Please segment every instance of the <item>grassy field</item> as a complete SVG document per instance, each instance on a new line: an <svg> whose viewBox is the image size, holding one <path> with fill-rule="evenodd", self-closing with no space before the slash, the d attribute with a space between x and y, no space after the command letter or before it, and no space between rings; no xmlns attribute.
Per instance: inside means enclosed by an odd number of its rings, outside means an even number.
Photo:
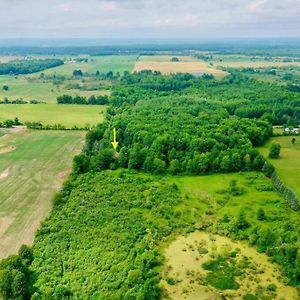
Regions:
<svg viewBox="0 0 300 300"><path fill-rule="evenodd" d="M165 299L222 299L221 294L230 299L241 299L248 294L258 297L248 299L299 299L296 289L285 284L286 280L278 265L270 263L267 256L259 253L247 243L233 241L226 237L201 231L196 231L185 235L173 236L169 243L163 242L162 246L166 259L165 267L162 271L162 283L166 290ZM225 214L231 219L237 217L242 210L247 220L252 226L244 231L250 233L254 227L273 229L282 226L288 219L291 224L298 224L299 214L289 208L280 194L275 191L270 180L260 173L251 172L228 174L218 174L202 176L169 177L170 181L175 183L184 195L186 200L182 207L190 210L191 218L198 214L198 210L203 211L202 215L195 224L195 229L201 229L204 223L214 226L223 219ZM236 279L239 285L235 288L215 288L213 283L219 269L212 271L208 278L208 271L201 268L202 264L220 256L224 256L227 263L231 258L225 256L236 250L238 254L234 260ZM235 181L237 186L242 192L237 195L231 194L229 190L231 181ZM265 221L258 221L257 216L258 209L263 209L266 217ZM267 287L271 284L277 285L276 292L272 291ZM224 277L224 281L216 283L228 283Z"/></svg>
<svg viewBox="0 0 300 300"><path fill-rule="evenodd" d="M43 123L43 125L48 125L61 124L68 128L75 126L82 127L88 124L91 126L95 125L103 121L105 114L106 106L82 105L68 105L46 104L7 104L5 105L0 105L0 121L3 121L9 119L19 118L21 122L32 122L34 121Z"/></svg>
<svg viewBox="0 0 300 300"><path fill-rule="evenodd" d="M98 70L102 73L106 73L110 71L122 73L126 71L132 72L136 60L136 56L121 56L116 55L112 56L83 56L88 59L88 62L75 62L76 57L59 57L65 60L65 64L58 67L49 69L42 72L26 75L13 76L5 75L0 76L0 100L3 100L5 97L11 100L19 99L23 99L28 101L35 100L51 103L55 103L58 96L63 94L78 95L88 97L92 95L110 95L109 84L106 82L98 80L95 78L86 78L75 80L70 78L75 68L94 75ZM41 73L48 75L62 75L68 77L60 86L54 85L53 80L46 80L38 79ZM89 87L85 90L76 88L70 88L67 86L71 83L75 83ZM9 91L4 91L2 88L5 84L9 87ZM46 56L34 56L34 58L50 58ZM3 60L8 60L8 57L2 57ZM98 89L101 85L102 89Z"/></svg>
<svg viewBox="0 0 300 300"><path fill-rule="evenodd" d="M275 167L280 177L288 186L294 190L300 198L300 184L299 186L300 178L300 172L299 174L300 166L300 137L295 137L297 142L293 145L291 141L293 137L289 136L283 136L281 137L275 137L269 140L264 146L259 149L264 156L268 157L270 147L272 142L276 142L280 143L281 147L281 153L279 159L269 159L270 161Z"/></svg>
<svg viewBox="0 0 300 300"><path fill-rule="evenodd" d="M247 218L253 222L256 222L256 213L260 207L267 210L274 215L277 215L280 211L278 204L278 200L285 207L285 203L281 196L273 189L271 181L262 174L253 172L246 173L216 174L207 176L183 177L176 177L172 179L185 194L188 195L190 202L198 203L200 198L203 205L207 205L208 209L212 209L217 217L221 217L226 213L230 215L235 216L243 209L247 211ZM238 186L243 187L245 191L244 195L233 197L228 197L224 191L229 188L230 183L232 180L236 180ZM290 211L291 216L297 217L297 213Z"/></svg>
<svg viewBox="0 0 300 300"><path fill-rule="evenodd" d="M133 55L124 56L124 55L110 55L106 56L85 56L88 58L88 62L82 62L84 63L76 62L71 63L67 61L64 65L54 68L49 69L42 72L45 74L57 74L62 75L71 76L73 71L76 69L80 69L84 72L93 73L93 74L97 71L102 73L106 73L110 71L123 73L125 70L130 72L133 70L134 66L137 56ZM67 57L67 59L72 60L78 57Z"/></svg>
<svg viewBox="0 0 300 300"><path fill-rule="evenodd" d="M36 100L49 103L56 103L57 97L63 94L78 95L88 97L92 95L109 95L111 91L107 90L95 90L87 91L76 89L68 89L66 85L69 81L66 81L62 86L58 87L54 85L52 81L34 81L28 80L29 76L14 76L2 75L0 78L0 101L7 97L9 100L22 99L28 101L32 100ZM5 91L1 88L5 85L9 85L9 91ZM96 82L95 85L100 85L101 83Z"/></svg>
<svg viewBox="0 0 300 300"><path fill-rule="evenodd" d="M234 68L264 68L279 67L300 66L300 62L286 61L287 57L269 57L267 58L263 56L258 56L236 55L217 55L213 54L209 60L214 66L218 66Z"/></svg>
<svg viewBox="0 0 300 300"><path fill-rule="evenodd" d="M180 62L172 62L171 60L172 56L141 56L135 65L134 71L139 72L143 70L152 70L159 71L163 74L178 73L183 73L202 74L206 73L208 74L212 74L217 77L223 77L227 75L227 73L221 70L219 70L209 66L207 62L197 60L192 57L178 56Z"/></svg>
<svg viewBox="0 0 300 300"><path fill-rule="evenodd" d="M0 138L0 149L10 149L10 152L0 151L0 258L16 252L23 243L30 244L33 242L35 232L39 226L41 221L48 215L51 209L51 199L55 191L59 190L63 181L65 180L71 168L73 156L80 151L83 146L84 137L85 133L77 131L73 132L49 131L34 131L14 129L0 132L6 134Z"/></svg>

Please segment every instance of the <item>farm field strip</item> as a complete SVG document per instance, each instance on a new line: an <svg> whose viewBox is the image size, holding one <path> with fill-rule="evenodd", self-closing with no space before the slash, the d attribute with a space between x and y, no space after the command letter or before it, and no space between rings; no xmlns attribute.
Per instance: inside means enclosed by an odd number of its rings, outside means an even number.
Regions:
<svg viewBox="0 0 300 300"><path fill-rule="evenodd" d="M88 97L92 95L110 95L109 86L106 86L102 89L98 89L103 83L96 78L90 82L90 86L96 86L97 90L93 88L86 90L75 88L69 88L68 83L74 83L74 80L67 79L61 85L55 85L53 80L45 80L39 79L41 73L48 75L52 75L71 77L74 70L79 69L94 75L97 71L104 73L111 71L115 74L118 72L122 74L125 71L132 72L137 56L132 55L124 56L112 55L110 56L83 56L88 59L88 62L77 62L74 60L82 57L80 56L61 57L61 59L67 59L64 65L39 72L31 74L15 76L5 75L0 75L0 101L7 97L9 100L22 99L27 101L34 100L50 103L55 103L58 96L65 94L78 95ZM80 85L84 84L89 86L89 82L86 78L82 81L81 79L77 79L77 83ZM33 56L33 58L45 59L50 57L48 56ZM6 84L9 88L6 92L1 88Z"/></svg>
<svg viewBox="0 0 300 300"><path fill-rule="evenodd" d="M9 119L13 119L17 116L21 122L41 122L45 125L50 125L61 124L68 128L75 126L79 127L83 127L87 125L92 126L102 122L105 116L106 106L92 105L80 105L46 104L4 104L0 106L0 122Z"/></svg>
<svg viewBox="0 0 300 300"><path fill-rule="evenodd" d="M157 57L157 61L155 56L151 57L151 61L148 57L144 60L144 57L140 57L140 59L135 63L134 71L139 72L144 70L148 70L159 71L163 74L180 73L204 74L205 73L214 75L218 77L223 77L227 75L227 72L210 67L206 62L197 60L191 57L185 58L186 57L181 58L179 55L178 57L180 61L176 62L172 62L171 59L172 57L165 56L163 57Z"/></svg>
<svg viewBox="0 0 300 300"><path fill-rule="evenodd" d="M221 61L223 62L217 61L212 61L213 65L216 66L234 68L262 68L266 67L270 68L275 67L283 67L296 66L300 66L300 62L284 62L274 61L276 62L268 61Z"/></svg>
<svg viewBox="0 0 300 300"><path fill-rule="evenodd" d="M0 131L6 134L0 138L0 145L14 146L14 151L4 153L0 153L0 258L3 258L10 254L16 253L22 244L31 244L34 238L34 234L40 224L50 212L52 206L51 201L54 193L59 190L63 182L71 170L73 156L78 153L82 149L85 133L81 131L32 131L24 129L20 130L11 129Z"/></svg>

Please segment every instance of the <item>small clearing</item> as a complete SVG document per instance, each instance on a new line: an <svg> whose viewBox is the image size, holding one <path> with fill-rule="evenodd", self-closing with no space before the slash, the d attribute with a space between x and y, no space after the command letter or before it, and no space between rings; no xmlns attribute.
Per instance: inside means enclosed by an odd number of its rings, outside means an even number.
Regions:
<svg viewBox="0 0 300 300"><path fill-rule="evenodd" d="M267 299L285 299L294 300L299 299L296 288L288 286L283 283L285 279L281 273L278 266L269 262L268 257L264 254L258 253L256 250L241 242L233 242L229 238L200 231L197 231L184 236L179 237L169 245L165 252L166 261L164 270L162 283L166 293L163 299L186 299L193 300L200 299L204 300L231 299L261 299L261 297L270 297ZM203 264L210 262L219 257L225 257L225 263L230 260L234 260L232 267L238 272L234 279L236 286L230 289L220 289L210 285L210 281L220 284L227 284L228 277L232 276L233 271L226 273L219 281L224 280L225 283L216 281L220 275L218 270L214 273L204 268ZM221 268L219 263L217 269Z"/></svg>

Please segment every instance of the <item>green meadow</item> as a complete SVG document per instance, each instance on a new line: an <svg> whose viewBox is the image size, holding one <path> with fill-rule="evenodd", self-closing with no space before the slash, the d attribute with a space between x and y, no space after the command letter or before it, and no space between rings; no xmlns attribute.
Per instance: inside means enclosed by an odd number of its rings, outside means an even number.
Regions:
<svg viewBox="0 0 300 300"><path fill-rule="evenodd" d="M67 76L71 76L73 71L76 69L80 69L84 72L92 73L95 74L97 70L102 73L106 73L110 71L117 73L117 72L122 73L125 71L131 72L133 70L135 62L136 62L137 56L133 55L119 55L121 56L115 55L107 55L103 56L83 56L88 58L88 62L69 62L73 59L79 58L77 57L65 57L70 60L64 63L64 65L43 71L43 73L48 75L55 74L63 75Z"/></svg>
<svg viewBox="0 0 300 300"><path fill-rule="evenodd" d="M68 89L65 83L59 87L55 85L51 80L45 81L36 80L34 81L30 80L28 76L14 76L4 75L0 77L0 101L7 97L9 100L22 99L27 101L34 100L50 103L56 103L57 97L63 94L78 95L88 97L92 95L109 95L110 92L107 90L92 90L88 91L76 89ZM5 84L9 87L8 91L4 91L2 88ZM96 84L100 84L97 81Z"/></svg>
<svg viewBox="0 0 300 300"><path fill-rule="evenodd" d="M124 71L132 72L137 56L124 56L112 55L110 56L85 56L88 60L88 62L76 62L75 59L80 57L75 56L65 57L60 57L66 61L64 65L28 75L22 75L16 76L4 75L0 76L0 101L7 97L9 100L22 99L27 101L34 100L50 103L56 103L56 98L63 94L78 95L88 97L92 95L110 95L110 83L94 78L85 78L72 79L71 77L74 70L78 69L93 75L98 71L104 73L111 71L115 74L118 72L122 75ZM54 84L54 80L39 78L41 73L53 76L66 76L66 80L58 85ZM76 84L87 87L84 89L75 88L69 85ZM6 92L2 89L5 84L10 88ZM35 56L38 58L50 58L46 56Z"/></svg>
<svg viewBox="0 0 300 300"><path fill-rule="evenodd" d="M103 122L105 116L106 106L86 105L79 105L35 104L6 104L4 105L0 105L0 121L11 119L18 117L21 122L42 122L43 125L50 125L61 124L68 128L75 126L79 127L83 127L87 125L92 126L97 124Z"/></svg>
<svg viewBox="0 0 300 300"><path fill-rule="evenodd" d="M279 176L288 186L294 190L300 198L300 184L299 186L300 178L300 172L299 174L300 166L300 137L295 137L296 141L293 145L292 142L293 136L281 136L279 137L275 137L270 139L264 146L259 149L264 156L268 157L270 147L272 142L278 142L281 146L281 153L279 159L268 159L275 167Z"/></svg>

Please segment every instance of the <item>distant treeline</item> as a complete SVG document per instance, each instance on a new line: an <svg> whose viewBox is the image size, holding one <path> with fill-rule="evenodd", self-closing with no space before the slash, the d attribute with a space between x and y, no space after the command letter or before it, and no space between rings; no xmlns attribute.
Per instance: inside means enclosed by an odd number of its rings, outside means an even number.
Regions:
<svg viewBox="0 0 300 300"><path fill-rule="evenodd" d="M29 74L45 70L51 68L59 66L64 64L63 60L57 59L31 59L29 60L16 60L5 63L0 63L0 75L12 74L16 75L21 74Z"/></svg>
<svg viewBox="0 0 300 300"><path fill-rule="evenodd" d="M34 104L45 104L45 102L36 100L30 100L29 102L25 100L21 99L9 100L6 98L4 100L0 100L0 104L29 104L27 103Z"/></svg>
<svg viewBox="0 0 300 300"><path fill-rule="evenodd" d="M14 119L10 119L0 122L0 128L12 128L13 126L17 126L22 125L22 124L17 117Z"/></svg>
<svg viewBox="0 0 300 300"><path fill-rule="evenodd" d="M299 57L300 51L299 39L256 39L248 40L238 39L210 40L199 42L184 40L175 40L163 43L161 40L145 40L141 39L113 41L108 39L103 46L103 41L91 40L84 40L73 41L74 46L64 46L63 40L46 40L47 47L40 47L40 40L31 40L27 41L22 45L18 39L17 44L20 46L14 46L12 42L9 44L7 40L0 41L0 54L21 55L43 54L52 55L78 55L82 54L97 55L123 55L134 54L155 53L161 53L166 51L171 52L175 55L182 53L190 54L191 50L198 51L212 51L218 53L259 55L288 56ZM79 46L83 44L88 46Z"/></svg>
<svg viewBox="0 0 300 300"><path fill-rule="evenodd" d="M57 97L57 103L60 104L73 104L92 105L104 105L109 103L109 99L108 96L104 95L105 96L95 96L93 95L87 98L82 96L76 95L78 96L73 97L70 95L64 95Z"/></svg>

